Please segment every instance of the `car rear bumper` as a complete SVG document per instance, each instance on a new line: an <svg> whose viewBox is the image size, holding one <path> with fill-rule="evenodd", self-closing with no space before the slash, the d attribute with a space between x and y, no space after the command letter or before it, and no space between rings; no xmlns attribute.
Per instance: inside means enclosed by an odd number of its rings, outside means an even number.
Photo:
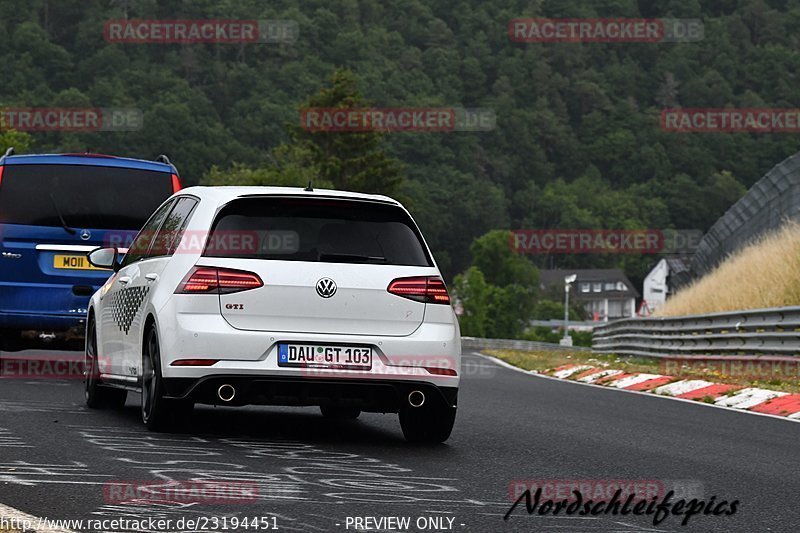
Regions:
<svg viewBox="0 0 800 533"><path fill-rule="evenodd" d="M226 375L312 379L318 381L325 379L350 381L358 379L425 382L442 387L458 387L460 378L461 346L457 328L452 324L424 323L411 335L400 337L361 335L346 335L268 331L246 331L234 329L219 315L177 313L176 320L159 325L163 377L199 379L207 376ZM352 370L317 367L302 368L281 366L278 362L278 350L281 343L305 343L338 346L368 346L372 348L372 367L367 370ZM178 366L181 359L208 359L218 361L211 366ZM135 367L139 360L124 363Z"/></svg>
<svg viewBox="0 0 800 533"><path fill-rule="evenodd" d="M64 314L52 313L33 313L11 312L0 312L0 328L7 329L26 330L62 331L75 330L83 330L85 323L85 314L71 313Z"/></svg>
<svg viewBox="0 0 800 533"><path fill-rule="evenodd" d="M420 390L425 396L425 403L430 402L456 409L458 388L404 380L316 379L290 377L231 374L207 376L199 379L183 378L164 379L167 397L179 399L189 399L202 404L239 406L248 405L317 406L330 405L355 408L369 412L396 412L409 404L409 393ZM230 401L221 401L218 390L224 385L231 385L236 393Z"/></svg>
<svg viewBox="0 0 800 533"><path fill-rule="evenodd" d="M27 330L65 331L77 327L82 327L85 321L90 296L97 288L96 279L89 279L83 284L32 283L0 282L0 327Z"/></svg>

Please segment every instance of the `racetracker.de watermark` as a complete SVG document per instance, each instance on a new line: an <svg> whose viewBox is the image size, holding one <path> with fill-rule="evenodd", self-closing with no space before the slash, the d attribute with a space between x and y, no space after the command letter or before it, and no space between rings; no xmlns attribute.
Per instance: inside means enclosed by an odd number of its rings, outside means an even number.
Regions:
<svg viewBox="0 0 800 533"><path fill-rule="evenodd" d="M0 378L5 379L76 379L81 380L85 377L84 372L85 368L84 359L81 355L56 355L52 354L32 355L16 355L0 358ZM107 366L109 360L101 358L101 366Z"/></svg>
<svg viewBox="0 0 800 533"><path fill-rule="evenodd" d="M103 488L103 496L106 503L111 504L128 504L132 503L147 504L171 503L192 504L232 504L237 505L257 502L260 498L260 488L257 482L242 480L173 480L167 481L163 480L115 480L104 483Z"/></svg>
<svg viewBox="0 0 800 533"><path fill-rule="evenodd" d="M635 42L646 43L694 42L704 39L704 26L700 19L647 19L625 18L526 18L510 20L508 27L508 35L512 41L530 43L558 42L575 43L579 42L594 43Z"/></svg>
<svg viewBox="0 0 800 533"><path fill-rule="evenodd" d="M496 117L493 110L484 108L473 108L469 109L448 107L438 108L305 108L300 111L300 126L307 131L316 132L365 132L370 131L393 132L411 132L492 131L496 125Z"/></svg>
<svg viewBox="0 0 800 533"><path fill-rule="evenodd" d="M217 43L221 44L242 43L286 44L297 42L299 34L299 27L296 20L243 20L221 19L186 20L168 20L118 19L106 21L104 27L104 38L109 43L144 44L148 43L175 44Z"/></svg>
<svg viewBox="0 0 800 533"><path fill-rule="evenodd" d="M689 358L673 357L662 359L659 363L660 373L666 375L674 377L684 377L702 375L709 375L745 379L766 381L791 379L795 380L800 379L800 361L791 359L764 358L727 356L719 357L693 357Z"/></svg>
<svg viewBox="0 0 800 533"><path fill-rule="evenodd" d="M107 232L102 243L106 247L127 248L133 246L135 236L139 240L137 246L148 246L152 255L174 254L197 254L204 253L214 256L229 254L236 256L283 255L290 255L298 252L300 248L300 235L294 230L191 230L183 231L177 230L145 231L138 233L123 230Z"/></svg>
<svg viewBox="0 0 800 533"><path fill-rule="evenodd" d="M526 254L574 254L597 253L632 254L684 254L694 252L703 237L703 232L698 230L651 229L635 230L606 229L527 229L523 230L511 230L509 244L514 252Z"/></svg>
<svg viewBox="0 0 800 533"><path fill-rule="evenodd" d="M11 129L12 130L30 132L57 131L133 131L140 130L143 126L143 114L140 109L132 108L68 108L46 107L5 107L0 109L0 131Z"/></svg>
<svg viewBox="0 0 800 533"><path fill-rule="evenodd" d="M509 483L508 494L511 501L515 501L527 490L534 492L538 489L542 489L542 497L547 499L572 501L576 499L575 491L579 492L583 497L593 499L597 501L609 501L617 491L621 491L620 496L623 500L632 495L632 501L649 500L663 496L672 490L677 497L692 498L703 498L703 484L697 480L632 479L529 479L527 480L514 480Z"/></svg>
<svg viewBox="0 0 800 533"><path fill-rule="evenodd" d="M300 369L302 375L311 378L361 378L360 374L341 372L352 370L369 370L372 374L386 377L415 375L434 378L438 376L452 377L491 378L496 374L496 366L487 362L474 359L462 359L460 365L455 357L442 355L386 356L385 363L375 350L371 350L370 362L359 365L350 363L345 356L320 346L304 355L292 360L292 365Z"/></svg>
<svg viewBox="0 0 800 533"><path fill-rule="evenodd" d="M724 108L689 108L679 109L663 109L660 118L661 129L666 132L701 133L727 132L774 133L800 133L800 108L744 108L740 109Z"/></svg>

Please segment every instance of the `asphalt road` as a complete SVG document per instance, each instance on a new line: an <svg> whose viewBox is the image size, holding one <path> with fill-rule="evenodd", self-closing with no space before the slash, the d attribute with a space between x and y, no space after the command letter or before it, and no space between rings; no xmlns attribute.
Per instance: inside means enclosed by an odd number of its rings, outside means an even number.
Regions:
<svg viewBox="0 0 800 533"><path fill-rule="evenodd" d="M83 404L82 382L75 380L0 378L0 502L36 516L63 519L217 518L218 531L222 531L221 518L273 517L280 531L355 531L347 517L410 517L412 531L423 530L415 521L432 517L445 526L426 531L797 531L800 521L797 496L800 491L800 424L659 398L548 380L510 370L478 355L467 354L458 417L452 437L444 446L413 446L405 444L395 415L364 414L358 421L338 422L323 419L315 409L197 407L189 424L175 433L153 434L139 425L139 399L130 394L125 411L89 411ZM740 501L734 516L694 516L685 527L672 515L655 527L651 516L528 515L522 504L506 522L502 519L512 502L508 487L519 480L584 480L593 487L614 480L688 487L706 499ZM120 503L108 489L121 484L190 479L242 480L258 487L258 498L234 502L184 503L161 500Z"/></svg>

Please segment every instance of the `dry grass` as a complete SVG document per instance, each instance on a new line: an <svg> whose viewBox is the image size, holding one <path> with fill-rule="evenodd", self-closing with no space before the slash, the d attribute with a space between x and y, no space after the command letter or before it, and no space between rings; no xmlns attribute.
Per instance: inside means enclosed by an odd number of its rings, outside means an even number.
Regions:
<svg viewBox="0 0 800 533"><path fill-rule="evenodd" d="M747 309L800 305L800 224L788 221L781 229L764 237L734 254L713 271L672 296L658 312L656 316L675 316Z"/></svg>

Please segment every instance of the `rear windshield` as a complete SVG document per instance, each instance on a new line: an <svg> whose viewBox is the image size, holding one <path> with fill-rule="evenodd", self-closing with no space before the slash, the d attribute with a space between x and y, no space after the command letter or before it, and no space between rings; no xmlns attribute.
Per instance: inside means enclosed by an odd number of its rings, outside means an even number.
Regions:
<svg viewBox="0 0 800 533"><path fill-rule="evenodd" d="M423 266L432 265L416 226L402 208L391 205L362 201L323 199L259 197L234 200L222 209L213 224L204 255L212 257L247 258L340 263L360 263Z"/></svg>
<svg viewBox="0 0 800 533"><path fill-rule="evenodd" d="M173 193L170 173L123 168L75 165L44 164L40 165L5 165L0 186L0 223L20 224L46 226L61 226L59 212L68 226L79 228L116 229L139 229L158 206Z"/></svg>

